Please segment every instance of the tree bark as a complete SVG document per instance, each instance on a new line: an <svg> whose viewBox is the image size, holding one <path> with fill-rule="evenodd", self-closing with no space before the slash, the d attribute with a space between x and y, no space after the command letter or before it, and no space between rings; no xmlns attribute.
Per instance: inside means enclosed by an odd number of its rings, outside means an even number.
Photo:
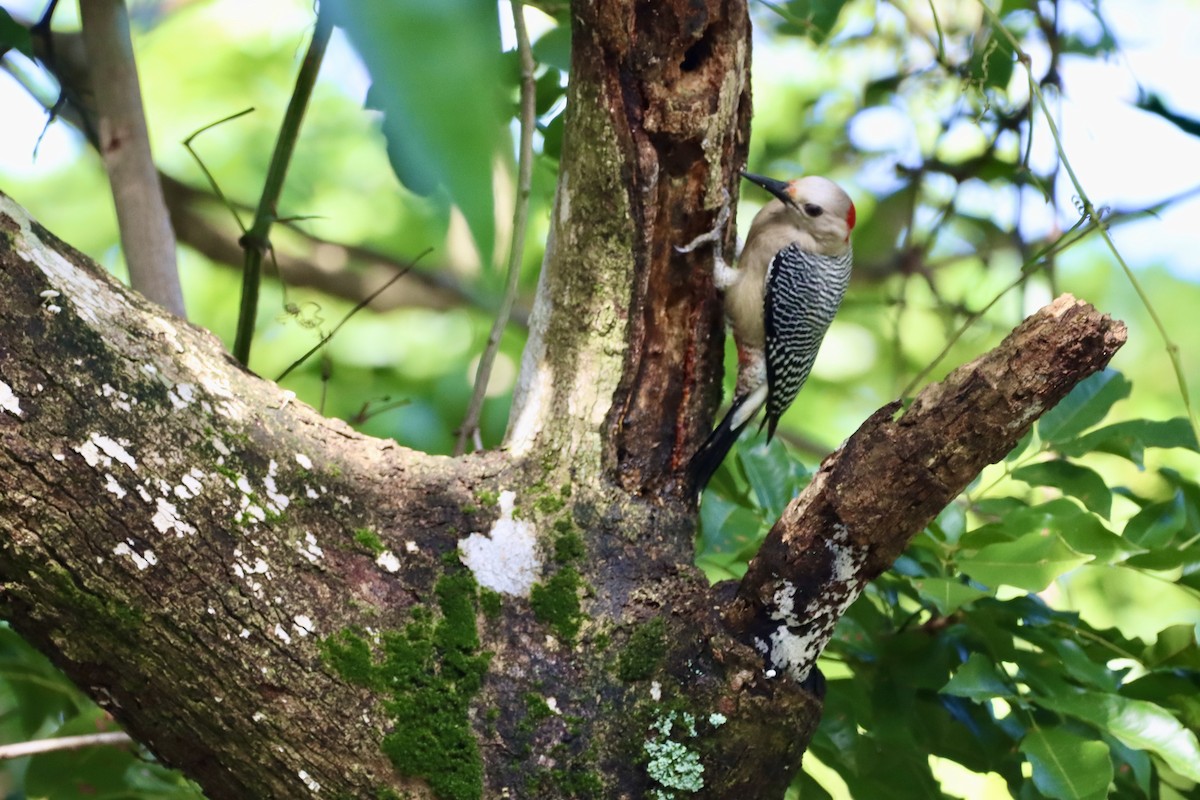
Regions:
<svg viewBox="0 0 1200 800"><path fill-rule="evenodd" d="M1121 325L1068 301L1030 319L998 350L924 393L898 421L891 406L872 417L791 505L741 586L710 586L691 564L696 515L676 479L716 408L722 321L707 264L672 249L710 226L745 154L749 25L741 2L639 4L598 0L576 4L571 92L558 197L506 452L448 460L360 435L237 366L213 337L124 289L0 194L0 577L2 614L161 757L196 778L211 798L377 797L386 790L429 798L526 797L641 798L657 791L700 798L781 797L818 722L821 699L802 680L852 591L887 565L934 513L1076 382L1103 365L1123 339ZM771 660L773 636L796 654L791 637L805 638L808 659Z"/></svg>

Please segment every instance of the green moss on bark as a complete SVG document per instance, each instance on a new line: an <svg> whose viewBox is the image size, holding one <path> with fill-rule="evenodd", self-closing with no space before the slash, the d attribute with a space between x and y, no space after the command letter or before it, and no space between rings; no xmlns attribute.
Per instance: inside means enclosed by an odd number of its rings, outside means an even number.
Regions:
<svg viewBox="0 0 1200 800"><path fill-rule="evenodd" d="M325 661L348 681L377 691L385 714L400 721L393 731L384 736L380 747L402 774L423 778L437 797L443 800L474 800L482 796L482 759L468 717L471 699L479 692L490 654L482 653L476 625L477 587L469 572L461 571L444 575L434 587L440 615L419 606L403 630L383 632L373 647L358 630L346 629L324 640L320 645Z"/></svg>

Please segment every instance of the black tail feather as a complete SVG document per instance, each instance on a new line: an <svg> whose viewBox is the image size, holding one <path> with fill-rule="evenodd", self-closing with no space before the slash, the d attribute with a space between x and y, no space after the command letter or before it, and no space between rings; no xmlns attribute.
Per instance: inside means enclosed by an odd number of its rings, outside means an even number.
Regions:
<svg viewBox="0 0 1200 800"><path fill-rule="evenodd" d="M709 435L689 461L686 472L689 483L689 488L699 503L700 495L725 458L742 431L753 416L753 411L744 417L740 425L734 428L734 421L739 415L739 411L751 396L747 395L737 399L718 425Z"/></svg>

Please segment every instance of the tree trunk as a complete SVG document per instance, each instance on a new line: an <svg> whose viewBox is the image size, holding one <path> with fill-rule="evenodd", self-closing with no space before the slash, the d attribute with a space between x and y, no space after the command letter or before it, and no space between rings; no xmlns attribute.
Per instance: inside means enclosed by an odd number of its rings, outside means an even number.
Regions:
<svg viewBox="0 0 1200 800"><path fill-rule="evenodd" d="M696 515L676 478L718 403L721 318L707 263L672 249L710 226L744 156L748 118L748 22L742 2L632 4L607 1L575 4L573 68L558 197L506 452L455 459L432 457L360 435L237 366L215 339L126 290L0 197L0 612L161 757L197 779L211 798L334 796L511 797L781 797L820 718L819 682L803 680L848 600L984 465L999 457L1077 381L1103 366L1124 338L1123 326L1067 299L1032 317L1001 347L926 391L899 420L890 406L868 420L785 513L741 586L709 586L691 562Z"/></svg>

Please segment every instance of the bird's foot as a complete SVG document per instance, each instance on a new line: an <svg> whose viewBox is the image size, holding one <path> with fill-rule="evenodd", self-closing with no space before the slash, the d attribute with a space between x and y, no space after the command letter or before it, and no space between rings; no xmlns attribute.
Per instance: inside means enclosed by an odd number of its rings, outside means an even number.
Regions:
<svg viewBox="0 0 1200 800"><path fill-rule="evenodd" d="M716 257L719 261L722 257L722 242L724 230L732 212L732 206L728 189L722 187L723 201L714 226L712 229L698 236L685 245L681 246L675 246L676 251L682 253L691 253L705 243L712 243Z"/></svg>

